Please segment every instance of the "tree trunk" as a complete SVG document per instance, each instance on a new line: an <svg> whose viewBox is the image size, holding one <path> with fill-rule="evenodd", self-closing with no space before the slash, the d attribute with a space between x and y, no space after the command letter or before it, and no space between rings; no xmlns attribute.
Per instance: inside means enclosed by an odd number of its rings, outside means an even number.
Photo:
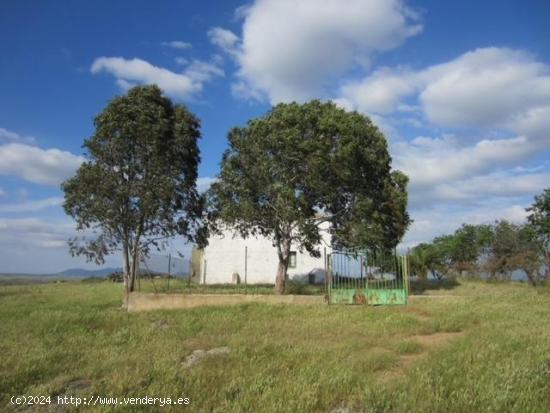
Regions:
<svg viewBox="0 0 550 413"><path fill-rule="evenodd" d="M283 294L285 290L285 287L287 279L287 272L289 260L290 252L290 239L285 239L280 242L278 250L279 261L276 275L275 288L275 294Z"/></svg>
<svg viewBox="0 0 550 413"><path fill-rule="evenodd" d="M133 292L135 288L135 256L132 260L132 267L129 278L129 286L128 288L129 292Z"/></svg>
<svg viewBox="0 0 550 413"><path fill-rule="evenodd" d="M136 275L138 270L139 258L139 250L137 242L132 252L132 264L129 281L129 291L132 292L135 290L135 285Z"/></svg>
<svg viewBox="0 0 550 413"><path fill-rule="evenodd" d="M140 239L142 231L142 223L140 223L134 240L133 241L133 247L131 252L132 256L132 265L130 277L129 282L129 292L133 292L135 288L136 275L138 270L139 261L140 245Z"/></svg>
<svg viewBox="0 0 550 413"><path fill-rule="evenodd" d="M528 281L529 284L533 286L537 286L537 278L534 272L533 272L529 269L523 269L527 277Z"/></svg>
<svg viewBox="0 0 550 413"><path fill-rule="evenodd" d="M129 255L128 246L125 242L123 245L123 271L124 293L125 293L124 300L124 305L127 305L129 292L130 292L129 288L130 270Z"/></svg>
<svg viewBox="0 0 550 413"><path fill-rule="evenodd" d="M283 294L285 289L286 279L286 275L287 267L286 269L285 263L280 260L279 260L276 277L275 288L275 293L278 294Z"/></svg>

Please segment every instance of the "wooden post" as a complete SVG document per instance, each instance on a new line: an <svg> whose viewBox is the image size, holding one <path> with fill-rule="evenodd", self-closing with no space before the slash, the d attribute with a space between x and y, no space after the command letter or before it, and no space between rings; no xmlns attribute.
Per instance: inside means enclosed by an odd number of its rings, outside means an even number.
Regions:
<svg viewBox="0 0 550 413"><path fill-rule="evenodd" d="M247 250L247 246L245 246L245 263L244 276L245 290L245 294L247 294L247 255L248 257Z"/></svg>

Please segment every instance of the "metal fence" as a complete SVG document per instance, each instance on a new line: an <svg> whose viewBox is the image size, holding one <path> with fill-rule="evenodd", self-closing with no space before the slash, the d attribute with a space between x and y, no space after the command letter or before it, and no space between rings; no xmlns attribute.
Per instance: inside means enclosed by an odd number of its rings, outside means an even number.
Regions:
<svg viewBox="0 0 550 413"><path fill-rule="evenodd" d="M188 259L178 252L168 252L164 255L158 254L143 254L140 258L137 282L137 290L141 292L199 294L271 294L273 290L273 284L247 284L246 263L243 279L239 276L230 278L226 282L206 284L204 277L206 270L206 262L203 258L204 250L193 249Z"/></svg>
<svg viewBox="0 0 550 413"><path fill-rule="evenodd" d="M137 276L137 289L141 292L141 278L150 281L155 292L170 290L171 286L170 279L189 280L190 266L189 260L183 257L183 255L177 252L168 252L164 255L151 253L147 254L141 254L139 262L139 270Z"/></svg>
<svg viewBox="0 0 550 413"><path fill-rule="evenodd" d="M391 304L406 304L409 291L409 282L408 259L406 255L398 255L394 253L384 252L354 253L349 252L337 251L330 254L327 258L327 268L326 287L329 304L368 304L372 305Z"/></svg>

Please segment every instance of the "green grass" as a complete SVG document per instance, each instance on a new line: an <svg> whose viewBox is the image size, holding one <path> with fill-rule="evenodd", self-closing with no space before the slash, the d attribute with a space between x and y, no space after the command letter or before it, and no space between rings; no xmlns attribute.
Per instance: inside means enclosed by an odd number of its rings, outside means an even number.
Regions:
<svg viewBox="0 0 550 413"><path fill-rule="evenodd" d="M340 408L363 412L547 412L550 406L550 288L536 290L523 284L494 284L464 281L450 289L427 291L446 297L418 299L407 306L393 307L264 305L254 304L128 314L121 309L121 284L70 282L64 283L0 287L0 411L19 411L8 403L11 395L45 395L187 397L192 400L188 407L121 407L116 410L106 407L72 407L67 411L126 411L260 412L327 412ZM191 369L185 370L180 363L197 348L206 350L223 346L231 348L229 354L208 357ZM441 338L433 346L426 334Z"/></svg>

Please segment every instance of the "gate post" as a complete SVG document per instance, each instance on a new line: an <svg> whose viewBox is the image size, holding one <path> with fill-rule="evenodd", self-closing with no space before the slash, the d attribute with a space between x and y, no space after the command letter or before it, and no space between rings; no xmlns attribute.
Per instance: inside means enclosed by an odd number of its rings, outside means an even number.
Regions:
<svg viewBox="0 0 550 413"><path fill-rule="evenodd" d="M326 262L327 264L326 278L328 283L327 295L328 299L329 306L332 302L332 269L331 260L332 254L328 254Z"/></svg>
<svg viewBox="0 0 550 413"><path fill-rule="evenodd" d="M405 287L405 297L406 303L408 303L409 289L410 288L409 281L409 270L408 259L408 255L404 255L403 257L404 261L403 265L404 269Z"/></svg>

